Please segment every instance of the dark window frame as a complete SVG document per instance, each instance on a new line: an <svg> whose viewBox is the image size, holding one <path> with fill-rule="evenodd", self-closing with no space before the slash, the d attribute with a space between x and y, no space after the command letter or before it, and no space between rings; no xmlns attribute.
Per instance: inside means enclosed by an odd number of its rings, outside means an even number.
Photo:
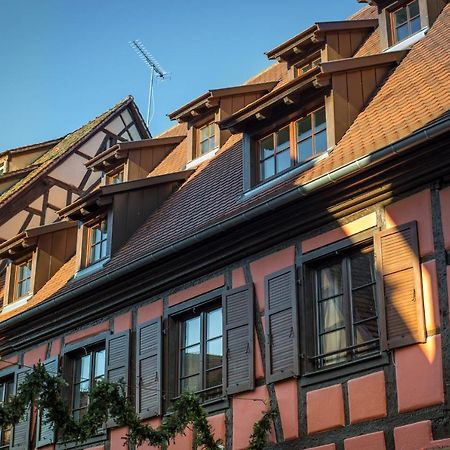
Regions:
<svg viewBox="0 0 450 450"><path fill-rule="evenodd" d="M347 258L361 250L370 248L375 252L374 241L374 229L369 229L353 236L325 246L307 253L302 258L302 267L299 272L303 278L303 288L301 294L303 312L302 327L302 346L305 351L302 372L302 385L306 385L332 378L337 375L351 373L355 370L387 363L387 357L383 352L384 324L382 310L383 306L378 294L379 278L375 268L374 284L375 298L375 306L377 314L378 336L378 348L359 357L334 364L319 367L314 362L318 355L319 348L317 342L317 311L314 275L318 267L332 260Z"/></svg>
<svg viewBox="0 0 450 450"><path fill-rule="evenodd" d="M276 178L285 173L308 162L324 152L328 149L328 142L325 149L317 149L315 142L315 137L319 134L323 133L327 134L326 106L322 103L310 109L305 113L292 119L287 122L282 122L274 128L267 132L255 134L252 138L253 144L251 149L252 153L253 173L253 187L261 185ZM271 156L261 157L262 151L261 142L273 135L274 149L274 155L275 161L278 154L288 150L283 148L280 152L276 152L276 134L285 129L287 126L289 133L289 142L290 164L287 168L277 172L276 167L276 163L274 164L275 170L274 174L265 178L262 177L261 163L271 158ZM303 139L298 139L297 127L299 122L307 118L311 118L311 134ZM312 140L312 155L300 160L299 159L298 146L300 142L306 141L310 136ZM319 130L315 131L315 114L322 110L325 117L324 127Z"/></svg>

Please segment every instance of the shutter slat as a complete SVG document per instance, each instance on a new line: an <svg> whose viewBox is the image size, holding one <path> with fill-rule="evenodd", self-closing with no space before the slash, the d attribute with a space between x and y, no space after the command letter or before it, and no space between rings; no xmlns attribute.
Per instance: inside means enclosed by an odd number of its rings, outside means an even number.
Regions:
<svg viewBox="0 0 450 450"><path fill-rule="evenodd" d="M388 348L396 348L426 341L426 332L422 291L422 287L416 222L412 222L380 232L375 235L375 242L377 254L377 268L380 280L379 295L383 304L386 327L384 339Z"/></svg>
<svg viewBox="0 0 450 450"><path fill-rule="evenodd" d="M12 432L10 448L16 450L27 450L29 446L29 439L30 421L31 409L32 408L28 407L22 419L13 427ZM16 394L20 386L24 381L26 376L30 369L21 369L16 371L15 378Z"/></svg>
<svg viewBox="0 0 450 450"><path fill-rule="evenodd" d="M254 389L254 366L253 362L254 354L254 317L253 294L252 286L245 286L240 288L228 291L224 293L222 298L224 329L224 376L226 391L227 394L231 394Z"/></svg>
<svg viewBox="0 0 450 450"><path fill-rule="evenodd" d="M53 424L47 423L45 418L46 414L44 409L43 411L39 411L37 421L37 432L36 447L40 447L51 444L55 442L55 433L54 429ZM43 362L44 367L50 375L56 376L58 373L58 357L54 357Z"/></svg>
<svg viewBox="0 0 450 450"><path fill-rule="evenodd" d="M141 418L147 418L157 416L161 414L161 390L162 386L161 371L162 344L161 335L161 317L139 325L137 332L136 369L137 382L136 380L136 402L137 411Z"/></svg>
<svg viewBox="0 0 450 450"><path fill-rule="evenodd" d="M289 267L265 277L265 331L266 375L267 381L272 382L278 381L298 374L299 367L298 358L298 327L297 306L295 278L295 267Z"/></svg>

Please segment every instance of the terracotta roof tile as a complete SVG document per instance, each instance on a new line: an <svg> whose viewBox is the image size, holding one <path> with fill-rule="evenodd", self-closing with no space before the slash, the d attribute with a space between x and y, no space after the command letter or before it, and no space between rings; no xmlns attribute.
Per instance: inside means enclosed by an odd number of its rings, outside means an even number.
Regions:
<svg viewBox="0 0 450 450"><path fill-rule="evenodd" d="M378 18L378 14L377 7L368 5L363 7L354 13L353 15L349 16L347 20L361 20L372 19L376 19Z"/></svg>
<svg viewBox="0 0 450 450"><path fill-rule="evenodd" d="M170 152L153 171L149 173L149 177L151 176L162 175L179 171L184 170L187 162L187 143L186 138Z"/></svg>
<svg viewBox="0 0 450 450"><path fill-rule="evenodd" d="M354 57L370 56L381 52L380 45L380 40L379 27L373 31L373 32L358 50L355 54Z"/></svg>

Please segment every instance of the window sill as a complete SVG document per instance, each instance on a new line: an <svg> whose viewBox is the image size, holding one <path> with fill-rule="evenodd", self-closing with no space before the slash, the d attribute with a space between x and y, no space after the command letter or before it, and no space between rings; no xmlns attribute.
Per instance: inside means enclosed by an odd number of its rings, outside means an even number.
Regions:
<svg viewBox="0 0 450 450"><path fill-rule="evenodd" d="M425 37L430 27L426 26L414 34L397 43L392 46L387 48L382 52L390 52L404 50L411 48L413 45Z"/></svg>
<svg viewBox="0 0 450 450"><path fill-rule="evenodd" d="M84 277L94 272L99 270L105 266L110 260L110 257L107 257L93 264L81 269L77 272L75 273L74 278L75 279L83 278Z"/></svg>
<svg viewBox="0 0 450 450"><path fill-rule="evenodd" d="M373 368L386 365L389 363L389 358L388 353L384 352L369 356L337 366L318 370L304 374L301 378L300 383L301 386L309 386L342 377Z"/></svg>
<svg viewBox="0 0 450 450"><path fill-rule="evenodd" d="M31 293L27 295L18 300L4 306L2 309L1 313L4 313L9 312L24 305L32 298L33 294L32 295Z"/></svg>
<svg viewBox="0 0 450 450"><path fill-rule="evenodd" d="M329 148L323 152L315 157L309 160L302 164L294 166L281 174L259 184L244 193L242 197L244 199L250 198L270 188L291 177L299 174L311 168L320 161L328 156L333 148Z"/></svg>
<svg viewBox="0 0 450 450"><path fill-rule="evenodd" d="M215 147L215 148L207 153L196 158L190 161L186 164L185 169L188 170L193 169L199 166L200 164L213 158L218 151L220 147Z"/></svg>

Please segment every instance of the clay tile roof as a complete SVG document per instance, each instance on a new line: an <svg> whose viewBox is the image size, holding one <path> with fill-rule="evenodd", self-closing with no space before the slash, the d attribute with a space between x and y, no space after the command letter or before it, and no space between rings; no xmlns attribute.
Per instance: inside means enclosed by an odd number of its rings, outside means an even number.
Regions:
<svg viewBox="0 0 450 450"><path fill-rule="evenodd" d="M354 56L356 57L369 56L377 54L381 52L380 43L380 39L379 28L378 28L372 32L372 33L364 43L357 51Z"/></svg>
<svg viewBox="0 0 450 450"><path fill-rule="evenodd" d="M69 134L43 154L40 158L33 162L37 167L23 178L0 195L0 204L4 203L15 197L15 194L41 174L54 163L70 151L73 147L81 142L86 138L114 113L128 105L133 101L132 97L128 96L109 110L92 120L77 130Z"/></svg>

